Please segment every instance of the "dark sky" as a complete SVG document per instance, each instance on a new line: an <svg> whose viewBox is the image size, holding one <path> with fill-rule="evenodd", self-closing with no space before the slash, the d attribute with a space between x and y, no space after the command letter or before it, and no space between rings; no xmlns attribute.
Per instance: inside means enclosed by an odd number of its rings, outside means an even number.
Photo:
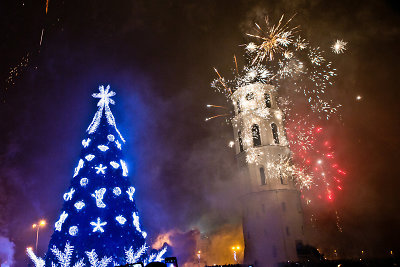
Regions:
<svg viewBox="0 0 400 267"><path fill-rule="evenodd" d="M225 99L210 88L210 82L215 78L214 65L222 72L230 73L233 53L241 56L244 32L251 27L253 19L268 15L275 21L283 14L297 14L293 23L301 26L302 34L311 42L327 49L336 38L348 41L348 51L336 62L339 76L331 94L334 100L342 104L341 119L332 119L326 126L335 142L339 160L348 172L343 191L336 205L342 217L344 229L343 234L325 233L324 242L342 244L351 256L362 249L373 255L382 255L391 249L400 254L399 173L399 58L400 7L398 1L290 1L151 1L66 1L50 0L48 15L45 14L45 1L18 1L1 1L0 8L0 55L1 95L0 116L2 127L0 133L0 234L15 243L17 267L27 260L23 250L35 242L31 224L41 218L46 218L52 225L58 216L62 203L62 194L68 186L80 152L80 143L96 109L96 101L90 96L100 84L109 84L116 93L116 106L112 107L121 132L128 141L126 153L130 163L132 180L137 188L136 200L145 226L154 238L160 232L178 229L184 232L197 227L201 232L216 231L224 225L238 223L235 195L235 164L233 151L225 146L232 137L231 128L221 119L205 123L203 119L211 114L204 106L209 103L226 104ZM6 82L10 68L16 66L28 52L29 56L28 66L20 70L12 86ZM53 227L49 227L40 234L40 251L45 252ZM41 32L44 27L43 43L39 48ZM357 95L362 95L362 101L355 101Z"/></svg>

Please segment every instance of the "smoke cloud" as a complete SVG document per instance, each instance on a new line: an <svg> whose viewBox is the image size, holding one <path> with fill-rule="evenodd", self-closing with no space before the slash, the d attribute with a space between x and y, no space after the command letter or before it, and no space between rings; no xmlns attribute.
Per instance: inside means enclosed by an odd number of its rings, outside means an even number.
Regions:
<svg viewBox="0 0 400 267"><path fill-rule="evenodd" d="M1 236L0 237L0 266L5 267L9 267L13 266L14 262L14 252L15 244L9 240L9 238Z"/></svg>

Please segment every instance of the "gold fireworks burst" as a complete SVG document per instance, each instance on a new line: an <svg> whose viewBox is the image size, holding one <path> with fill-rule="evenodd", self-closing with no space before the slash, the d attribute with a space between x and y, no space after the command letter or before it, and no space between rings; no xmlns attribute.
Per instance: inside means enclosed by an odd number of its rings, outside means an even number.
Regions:
<svg viewBox="0 0 400 267"><path fill-rule="evenodd" d="M259 63L265 59L267 61L271 61L274 59L274 55L279 52L280 53L284 50L293 42L292 38L296 30L299 26L293 27L292 28L288 26L289 22L294 18L292 17L283 24L284 15L282 15L279 21L276 25L269 26L269 21L267 16L265 20L267 28L264 31L256 22L255 24L258 34L254 35L249 33L247 33L248 36L256 38L263 41L259 45L251 43L252 44L246 48L251 52L251 50L258 52L254 58L252 64L257 62Z"/></svg>

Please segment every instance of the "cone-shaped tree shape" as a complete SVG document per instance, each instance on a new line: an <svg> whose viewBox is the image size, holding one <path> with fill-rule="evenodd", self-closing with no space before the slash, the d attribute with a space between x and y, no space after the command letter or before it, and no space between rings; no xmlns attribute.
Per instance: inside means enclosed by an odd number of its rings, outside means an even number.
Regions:
<svg viewBox="0 0 400 267"><path fill-rule="evenodd" d="M146 234L141 228L137 209L135 203L134 196L135 188L129 183L127 166L124 160L122 150L125 141L116 127L114 118L109 107L114 101L110 98L116 94L100 85L100 92L92 96L96 98L100 98L97 111L87 131L88 135L82 142L82 150L78 165L75 169L70 187L63 196L64 202L60 216L55 225L55 229L50 241L48 251L44 260L37 257L29 249L28 253L37 266L94 266L98 267L120 265L141 261L147 262L160 261L166 249L149 256L145 255L147 247L145 242Z"/></svg>

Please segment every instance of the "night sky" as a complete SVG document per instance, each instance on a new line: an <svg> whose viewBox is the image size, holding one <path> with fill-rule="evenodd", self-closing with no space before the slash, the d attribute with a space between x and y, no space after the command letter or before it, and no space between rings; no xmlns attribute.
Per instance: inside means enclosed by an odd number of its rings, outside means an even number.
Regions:
<svg viewBox="0 0 400 267"><path fill-rule="evenodd" d="M338 38L348 42L347 51L337 59L335 67L338 71L337 81L330 93L332 99L342 105L339 115L323 124L335 146L338 160L347 172L342 193L336 199L335 208L339 211L344 229L343 233L332 231L331 207L318 208L324 226L318 229L320 238L314 241L315 246L342 249L345 257L355 257L364 249L371 257L387 255L391 249L399 255L400 196L399 155L399 90L400 4L396 1L304 1L300 0L270 1L148 1L66 1L50 0L47 16L45 12L45 1L18 1L1 1L0 8L0 79L0 139L0 235L15 243L15 266L23 266L27 261L24 250L35 243L35 233L30 225L44 217L50 224L40 233L39 252L44 253L63 202L62 195L68 186L79 157L81 140L96 110L96 101L90 96L102 84L109 84L116 93L116 105L111 107L122 135L127 139L126 154L129 163L131 180L137 189L136 200L144 227L154 241L158 234L173 231L181 233L180 243L189 242L191 230L215 234L228 232L240 224L236 199L236 165L233 150L226 146L233 137L231 127L222 120L203 121L210 113L205 104L227 104L225 98L210 87L210 83L215 77L214 66L224 73L230 73L233 65L232 56L236 54L241 64L243 49L240 45L249 41L243 37L254 21L267 15L276 22L282 14L296 15L292 24L301 25L301 34L325 50ZM28 53L28 66L20 68L12 83L6 82L11 68L18 65ZM4 258L6 246L0 239L0 259ZM175 249L176 254L187 258L191 252ZM42 46L38 45L44 28ZM356 95L362 96L361 101L356 101Z"/></svg>

